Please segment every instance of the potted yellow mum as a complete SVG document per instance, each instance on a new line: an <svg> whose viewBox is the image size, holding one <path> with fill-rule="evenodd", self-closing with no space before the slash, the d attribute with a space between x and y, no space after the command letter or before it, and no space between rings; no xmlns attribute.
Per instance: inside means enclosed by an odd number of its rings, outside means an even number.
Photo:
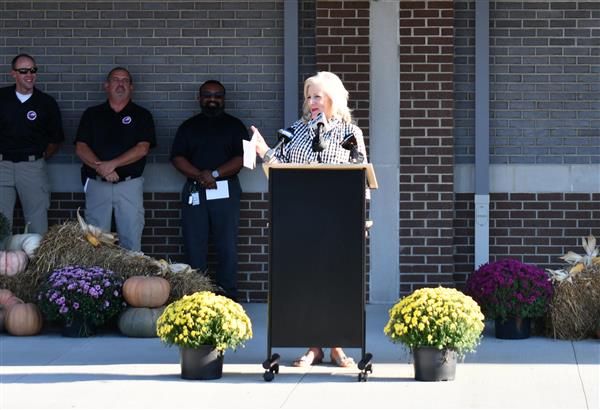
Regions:
<svg viewBox="0 0 600 410"><path fill-rule="evenodd" d="M416 380L431 381L451 380L455 379L456 359L468 352L474 351L481 338L481 334L484 328L484 317L477 303L470 297L455 289L440 287L435 288L422 288L403 298L389 311L390 318L384 329L385 334L395 343L402 343L409 347L412 353Z"/></svg>
<svg viewBox="0 0 600 410"><path fill-rule="evenodd" d="M226 297L217 295L208 291L202 291L184 297L168 305L157 321L157 335L166 345L176 345L180 347L181 369L181 377L185 379L217 379L222 377L223 356L226 349L235 349L253 336L251 322L241 305Z"/></svg>

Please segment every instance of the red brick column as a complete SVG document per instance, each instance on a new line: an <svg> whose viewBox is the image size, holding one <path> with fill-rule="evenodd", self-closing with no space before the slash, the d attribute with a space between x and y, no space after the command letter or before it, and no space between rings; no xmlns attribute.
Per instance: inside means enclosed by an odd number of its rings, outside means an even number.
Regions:
<svg viewBox="0 0 600 410"><path fill-rule="evenodd" d="M454 14L452 1L400 1L400 220L400 291L405 294L416 288L440 284L453 285L453 116L453 74Z"/></svg>
<svg viewBox="0 0 600 410"><path fill-rule="evenodd" d="M369 1L351 1L347 0L331 1L316 1L316 24L315 31L316 68L320 71L331 71L339 76L350 94L350 99L349 103L353 116L366 138L368 138L369 130L369 89L370 85L369 52L369 28L370 8Z"/></svg>

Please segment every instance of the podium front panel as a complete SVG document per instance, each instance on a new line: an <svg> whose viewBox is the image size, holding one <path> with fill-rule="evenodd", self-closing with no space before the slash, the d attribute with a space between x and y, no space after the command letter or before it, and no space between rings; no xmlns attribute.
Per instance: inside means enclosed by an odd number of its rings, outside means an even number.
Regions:
<svg viewBox="0 0 600 410"><path fill-rule="evenodd" d="M270 230L269 311L270 345L279 347L322 346L362 347L364 343L365 253L365 172L361 170L287 169L270 169Z"/></svg>

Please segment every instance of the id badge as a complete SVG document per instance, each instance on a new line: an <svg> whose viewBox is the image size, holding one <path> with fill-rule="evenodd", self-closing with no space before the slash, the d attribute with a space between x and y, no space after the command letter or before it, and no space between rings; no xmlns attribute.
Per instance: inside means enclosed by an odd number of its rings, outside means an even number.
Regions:
<svg viewBox="0 0 600 410"><path fill-rule="evenodd" d="M189 205L195 206L200 204L200 199L199 194L196 190L196 192L192 192L189 197L188 202Z"/></svg>

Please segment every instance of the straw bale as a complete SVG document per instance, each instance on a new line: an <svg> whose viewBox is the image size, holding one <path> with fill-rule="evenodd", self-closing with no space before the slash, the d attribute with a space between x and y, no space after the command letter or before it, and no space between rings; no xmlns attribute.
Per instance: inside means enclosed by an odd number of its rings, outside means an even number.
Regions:
<svg viewBox="0 0 600 410"><path fill-rule="evenodd" d="M142 275L155 275L164 277L171 283L171 291L170 300L175 300L186 294L204 290L214 290L215 286L205 274L192 269L184 269L172 270L170 264L158 261L140 252L134 252L112 244L103 243L96 248L83 237L80 225L76 222L69 221L62 224L52 226L43 238L34 256L30 261L26 271L13 277L0 276L0 287L9 289L18 296L27 301L34 301L44 280L55 270L63 267L77 265L85 267L98 266L112 271L124 280L131 276Z"/></svg>
<svg viewBox="0 0 600 410"><path fill-rule="evenodd" d="M580 274L572 277L572 282L566 281L555 283L553 298L545 318L547 336L559 339L578 340L590 337L594 334L600 315L600 265L595 265L587 268Z"/></svg>

